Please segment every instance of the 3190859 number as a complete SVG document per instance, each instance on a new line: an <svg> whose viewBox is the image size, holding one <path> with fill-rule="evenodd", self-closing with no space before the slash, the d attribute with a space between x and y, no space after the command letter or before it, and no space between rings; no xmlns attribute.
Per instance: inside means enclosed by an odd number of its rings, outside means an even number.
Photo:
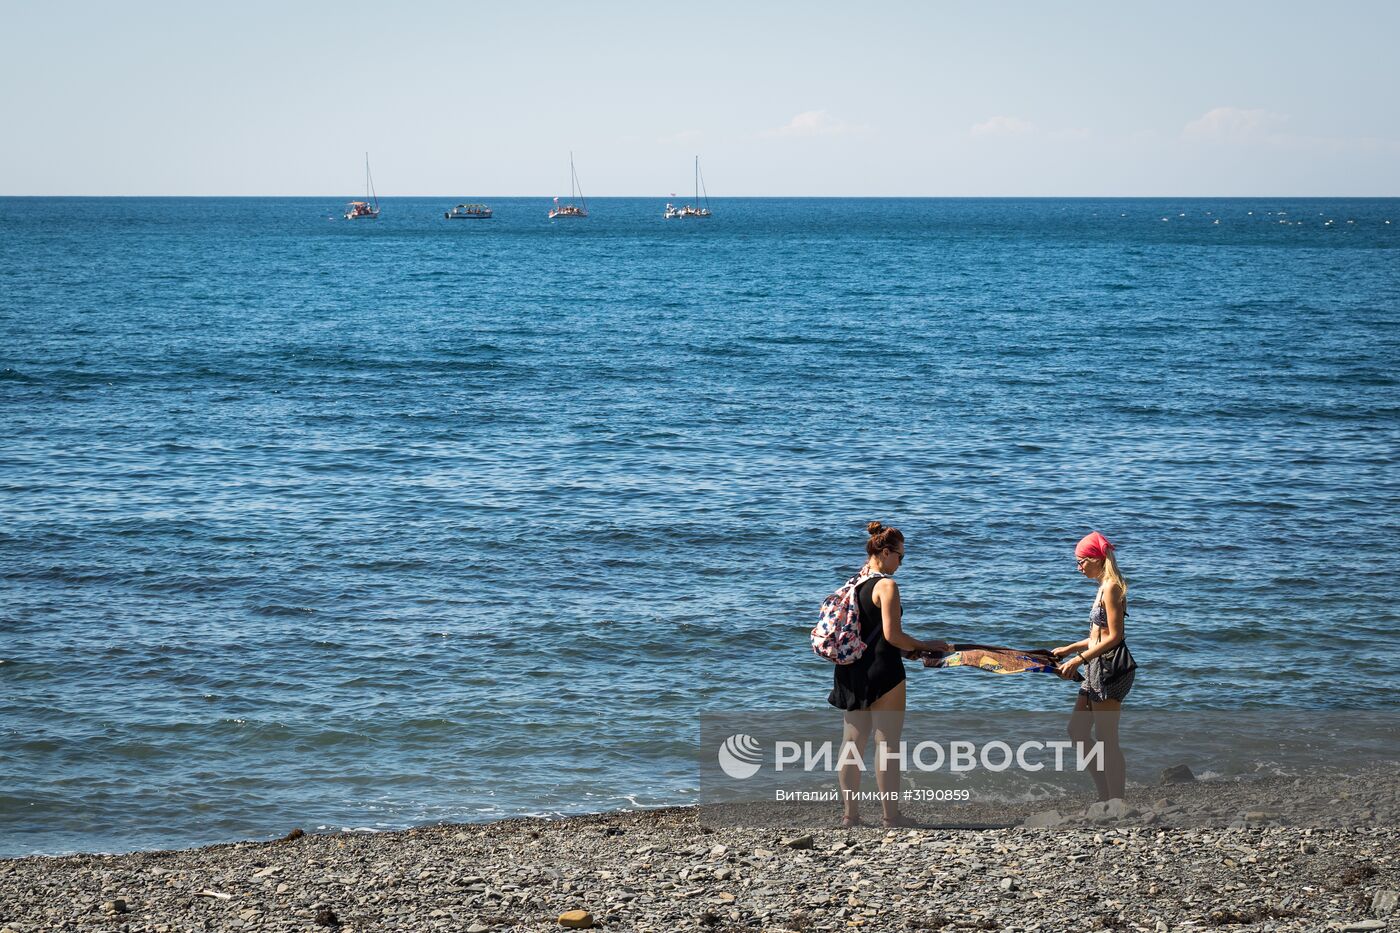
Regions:
<svg viewBox="0 0 1400 933"><path fill-rule="evenodd" d="M905 790L903 795L905 800L946 801L970 801L970 791L966 789L924 789L916 788Z"/></svg>

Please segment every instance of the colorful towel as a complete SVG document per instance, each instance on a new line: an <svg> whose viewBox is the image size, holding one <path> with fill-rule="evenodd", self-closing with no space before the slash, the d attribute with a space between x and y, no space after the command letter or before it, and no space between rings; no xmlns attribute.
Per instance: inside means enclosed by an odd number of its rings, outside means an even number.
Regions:
<svg viewBox="0 0 1400 933"><path fill-rule="evenodd" d="M959 643L951 645L955 650L949 653L930 651L915 651L908 654L911 659L922 660L925 667L937 668L970 667L999 674L1036 673L1055 673L1059 663L1048 649L1021 650L1006 647Z"/></svg>

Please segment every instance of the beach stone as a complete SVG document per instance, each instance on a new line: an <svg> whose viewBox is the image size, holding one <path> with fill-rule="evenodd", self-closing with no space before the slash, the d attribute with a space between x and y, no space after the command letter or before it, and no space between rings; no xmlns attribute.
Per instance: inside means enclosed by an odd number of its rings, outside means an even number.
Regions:
<svg viewBox="0 0 1400 933"><path fill-rule="evenodd" d="M1188 765L1184 764L1179 764L1166 768L1161 772L1160 783L1165 785L1170 784L1190 783L1195 781L1196 777Z"/></svg>
<svg viewBox="0 0 1400 933"><path fill-rule="evenodd" d="M586 910L576 909L561 913L558 918L558 923L562 926L570 928L592 928L596 922L592 914Z"/></svg>
<svg viewBox="0 0 1400 933"><path fill-rule="evenodd" d="M1021 825L1027 828L1049 828L1058 826L1065 822L1065 816L1055 809L1035 812L1028 817Z"/></svg>
<svg viewBox="0 0 1400 933"><path fill-rule="evenodd" d="M1387 925L1384 921L1373 919L1367 919L1359 921L1329 925L1333 929L1346 933L1365 933L1365 931L1372 931L1385 929Z"/></svg>
<svg viewBox="0 0 1400 933"><path fill-rule="evenodd" d="M999 883L1000 889L1004 892L1012 892L1017 890L1019 886L1015 879L1010 877L1003 877Z"/></svg>
<svg viewBox="0 0 1400 933"><path fill-rule="evenodd" d="M1388 916L1393 913L1400 904L1400 892L1392 889L1383 889L1376 891L1372 898L1371 909L1377 916Z"/></svg>
<svg viewBox="0 0 1400 933"><path fill-rule="evenodd" d="M790 837L782 839L779 844L785 847L796 849L812 849L814 846L814 838L810 835L799 835L801 836Z"/></svg>
<svg viewBox="0 0 1400 933"><path fill-rule="evenodd" d="M483 923L478 922L472 924L466 929L466 933L488 933L490 927Z"/></svg>
<svg viewBox="0 0 1400 933"><path fill-rule="evenodd" d="M341 926L341 922L333 910L328 907L321 907L317 909L314 919L315 925L331 928L337 928Z"/></svg>
<svg viewBox="0 0 1400 933"><path fill-rule="evenodd" d="M1106 801L1099 801L1092 804L1087 808L1085 816L1096 822L1106 822L1123 819L1135 815L1136 811L1120 798L1113 798Z"/></svg>
<svg viewBox="0 0 1400 933"><path fill-rule="evenodd" d="M103 908L106 912L117 914L128 912L128 906L125 900L119 898L104 903Z"/></svg>

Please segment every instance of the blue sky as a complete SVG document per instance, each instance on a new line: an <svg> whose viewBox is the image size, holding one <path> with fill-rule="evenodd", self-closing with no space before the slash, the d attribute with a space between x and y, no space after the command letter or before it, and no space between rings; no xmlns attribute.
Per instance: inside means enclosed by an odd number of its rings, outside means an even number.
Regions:
<svg viewBox="0 0 1400 933"><path fill-rule="evenodd" d="M1170 4L1037 2L743 3L476 3L241 2L218 5L130 0L121 4L0 0L6 51L0 62L0 194L229 195L352 195L362 187L362 152L370 150L379 195L550 195L566 193L571 148L587 195L667 195L690 187L692 158L699 153L713 196L884 195L1281 195L1392 196L1400 194L1400 123L1393 42L1400 33L1400 2L1179 2Z"/></svg>

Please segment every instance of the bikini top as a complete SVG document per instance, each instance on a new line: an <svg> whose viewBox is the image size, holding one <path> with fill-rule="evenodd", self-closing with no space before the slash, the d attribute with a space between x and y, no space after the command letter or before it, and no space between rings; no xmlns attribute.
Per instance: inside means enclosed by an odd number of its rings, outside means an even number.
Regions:
<svg viewBox="0 0 1400 933"><path fill-rule="evenodd" d="M1090 617L1091 625L1097 627L1107 627L1106 609L1102 603L1096 603L1091 610ZM1126 620L1128 613L1125 605L1123 617Z"/></svg>

